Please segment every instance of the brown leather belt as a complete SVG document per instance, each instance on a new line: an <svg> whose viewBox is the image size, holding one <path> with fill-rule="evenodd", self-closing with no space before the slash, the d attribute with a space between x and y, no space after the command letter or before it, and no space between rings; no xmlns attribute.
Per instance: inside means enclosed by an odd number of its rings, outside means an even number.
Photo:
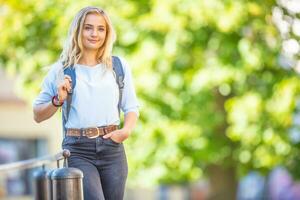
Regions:
<svg viewBox="0 0 300 200"><path fill-rule="evenodd" d="M102 136L113 131L117 130L118 128L118 126L116 125L109 125L111 126L99 127L92 127L88 128L78 129L71 128L67 129L66 135L69 136L85 136L89 138L95 138L99 136Z"/></svg>

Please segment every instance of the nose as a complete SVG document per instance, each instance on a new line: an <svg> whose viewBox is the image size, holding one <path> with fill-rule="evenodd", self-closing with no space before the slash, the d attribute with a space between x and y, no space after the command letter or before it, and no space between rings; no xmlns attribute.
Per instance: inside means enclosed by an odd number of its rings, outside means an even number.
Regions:
<svg viewBox="0 0 300 200"><path fill-rule="evenodd" d="M90 34L93 36L97 36L98 32L97 33L97 29L93 29L92 33Z"/></svg>

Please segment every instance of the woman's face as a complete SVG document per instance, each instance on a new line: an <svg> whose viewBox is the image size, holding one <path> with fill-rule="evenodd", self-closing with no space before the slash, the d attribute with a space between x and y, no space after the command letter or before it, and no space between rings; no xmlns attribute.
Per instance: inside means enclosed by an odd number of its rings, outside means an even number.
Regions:
<svg viewBox="0 0 300 200"><path fill-rule="evenodd" d="M82 32L82 38L83 48L86 50L98 50L104 44L106 37L106 23L102 15L96 14L88 14L85 19Z"/></svg>

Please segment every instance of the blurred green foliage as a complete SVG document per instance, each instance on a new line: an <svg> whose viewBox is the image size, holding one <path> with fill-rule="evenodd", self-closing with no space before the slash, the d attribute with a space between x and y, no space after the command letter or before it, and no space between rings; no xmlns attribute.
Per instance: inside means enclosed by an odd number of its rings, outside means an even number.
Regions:
<svg viewBox="0 0 300 200"><path fill-rule="evenodd" d="M87 5L96 5L108 10L119 36L113 53L125 57L131 65L137 90L141 105L141 114L139 124L135 132L126 143L130 168L131 184L182 183L197 180L204 174L207 167L212 164L226 167L234 166L238 175L244 174L252 168L265 172L277 164L283 164L291 169L297 169L296 161L299 160L298 145L291 143L288 132L293 125L293 116L296 110L300 81L293 71L281 68L277 61L280 50L280 38L271 20L271 10L276 1L270 0L254 0L250 1L238 0L195 0L108 1L78 1L50 0L28 0L24 1L10 0L0 1L0 64L8 73L16 75L19 81L18 91L27 99L31 100L36 96L48 66L58 58L72 18L79 9Z"/></svg>

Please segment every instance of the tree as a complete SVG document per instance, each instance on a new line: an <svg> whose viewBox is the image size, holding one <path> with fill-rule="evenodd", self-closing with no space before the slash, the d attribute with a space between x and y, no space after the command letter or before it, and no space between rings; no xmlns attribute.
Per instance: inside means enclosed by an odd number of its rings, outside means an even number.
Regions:
<svg viewBox="0 0 300 200"><path fill-rule="evenodd" d="M154 1L114 1L100 5L110 13L119 35L114 54L124 55L131 64L141 105L140 125L128 141L127 148L131 179L135 183L153 184L158 182L163 184L186 183L206 175L212 184L213 198L220 199L234 199L237 178L253 168L265 173L276 165L282 163L294 169L293 161L297 158L297 144L291 144L287 132L293 125L293 115L296 109L299 92L299 81L294 71L280 67L277 60L280 50L280 37L272 21L271 12L275 2L271 0L265 1L228 1L214 0L208 1L172 0ZM6 24L7 30L1 35L0 61L7 70L20 73L22 82L29 94L35 95L43 73L41 67L52 62L58 55L70 20L75 12L84 5L67 3L59 0L44 3L39 6L32 0L28 5L20 7L13 1L6 2L2 7L15 15L4 15L0 24Z"/></svg>

